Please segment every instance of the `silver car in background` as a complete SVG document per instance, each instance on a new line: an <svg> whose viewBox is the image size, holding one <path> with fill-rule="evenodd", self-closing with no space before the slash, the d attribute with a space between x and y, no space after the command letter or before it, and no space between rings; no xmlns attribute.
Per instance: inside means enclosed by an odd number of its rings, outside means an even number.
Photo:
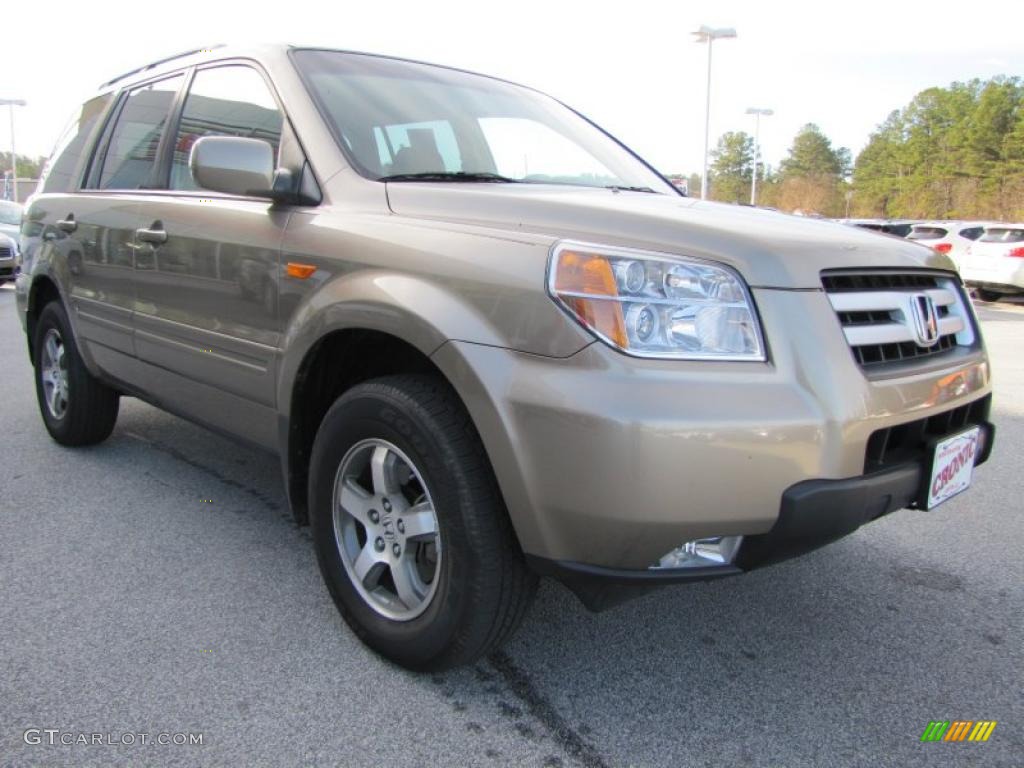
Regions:
<svg viewBox="0 0 1024 768"><path fill-rule="evenodd" d="M16 245L20 245L20 231L23 208L20 204L5 200L0 200L0 233L12 239Z"/></svg>
<svg viewBox="0 0 1024 768"><path fill-rule="evenodd" d="M14 279L18 271L18 250L15 241L3 234L0 234L0 286L6 282Z"/></svg>

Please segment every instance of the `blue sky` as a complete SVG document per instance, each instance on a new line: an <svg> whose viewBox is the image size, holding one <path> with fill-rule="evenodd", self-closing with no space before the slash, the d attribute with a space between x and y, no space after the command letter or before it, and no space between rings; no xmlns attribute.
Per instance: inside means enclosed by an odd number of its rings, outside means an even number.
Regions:
<svg viewBox="0 0 1024 768"><path fill-rule="evenodd" d="M26 98L31 104L17 112L18 152L47 155L76 103L104 79L163 55L216 42L284 41L380 52L458 66L519 81L548 92L587 114L666 172L699 170L702 163L706 48L694 43L689 33L702 24L736 27L738 39L715 43L711 140L726 130L753 130L753 119L743 114L748 106L771 107L776 114L762 123L763 154L768 163L778 164L798 127L816 121L836 144L858 151L879 122L925 87L998 74L1024 74L1024 3L977 0L973 3L864 1L858 3L634 0L628 3L477 0L393 0L379 5L310 0L292 4L254 0L242 4L217 0L48 2L45 15L34 4L18 0L4 5L5 53L0 78L0 97ZM0 118L0 147L9 148L8 120Z"/></svg>

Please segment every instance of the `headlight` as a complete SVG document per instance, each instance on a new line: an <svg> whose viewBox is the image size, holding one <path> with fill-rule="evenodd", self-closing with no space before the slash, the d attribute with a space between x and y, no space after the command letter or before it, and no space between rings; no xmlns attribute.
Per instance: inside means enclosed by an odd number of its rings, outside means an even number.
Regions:
<svg viewBox="0 0 1024 768"><path fill-rule="evenodd" d="M765 357L762 337L749 292L739 275L727 266L684 257L564 241L556 245L552 252L548 275L548 289L554 300L601 340L629 354L655 358L763 361Z"/></svg>

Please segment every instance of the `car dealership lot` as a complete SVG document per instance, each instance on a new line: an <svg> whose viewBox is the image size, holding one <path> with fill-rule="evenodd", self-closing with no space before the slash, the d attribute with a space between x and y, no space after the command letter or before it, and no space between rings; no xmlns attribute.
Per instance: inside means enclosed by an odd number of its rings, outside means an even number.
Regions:
<svg viewBox="0 0 1024 768"><path fill-rule="evenodd" d="M232 443L134 400L125 400L112 439L94 448L72 451L53 444L40 423L12 288L0 288L0 439L3 473L0 526L0 764L419 765L641 766L1018 765L1024 750L1024 557L1024 477L1019 468L1024 449L1024 306L1002 305L980 309L994 364L997 443L991 462L977 471L974 489L930 513L902 511L810 556L738 578L661 591L603 614L589 614L563 588L546 583L522 630L501 653L471 668L439 675L415 676L380 660L357 641L335 611L318 572L307 532L291 523L275 458ZM202 734L202 745L26 745L23 733L30 727L123 740L124 734ZM930 720L997 720L988 743L919 743Z"/></svg>

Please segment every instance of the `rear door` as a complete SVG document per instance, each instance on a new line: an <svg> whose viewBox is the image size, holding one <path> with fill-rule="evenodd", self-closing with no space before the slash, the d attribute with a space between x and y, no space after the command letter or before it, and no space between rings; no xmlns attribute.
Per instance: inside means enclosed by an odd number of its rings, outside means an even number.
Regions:
<svg viewBox="0 0 1024 768"><path fill-rule="evenodd" d="M38 255L54 260L57 274L67 274L64 285L78 338L97 365L112 377L131 383L133 367L132 315L134 303L133 271L136 247L135 232L139 225L136 191L150 183L163 132L184 77L177 75L136 87L119 95L109 111L110 96L100 97L85 105L69 142L82 141L83 123L107 115L105 128L86 172L80 178L73 162L74 150L55 153L54 167L48 169L42 195L32 205L32 215L42 224ZM49 194L49 189L67 188L67 194Z"/></svg>
<svg viewBox="0 0 1024 768"><path fill-rule="evenodd" d="M188 167L191 147L203 135L240 136L267 140L277 152L281 142L283 116L263 73L245 62L210 65L196 70L180 109L160 190L152 190L141 199L142 237L135 272L135 349L140 361L152 367L150 386L168 407L262 444L276 442L274 367L279 340L278 306L279 253L288 211L264 199L230 196L198 188ZM174 376L156 374L154 370L171 372Z"/></svg>

